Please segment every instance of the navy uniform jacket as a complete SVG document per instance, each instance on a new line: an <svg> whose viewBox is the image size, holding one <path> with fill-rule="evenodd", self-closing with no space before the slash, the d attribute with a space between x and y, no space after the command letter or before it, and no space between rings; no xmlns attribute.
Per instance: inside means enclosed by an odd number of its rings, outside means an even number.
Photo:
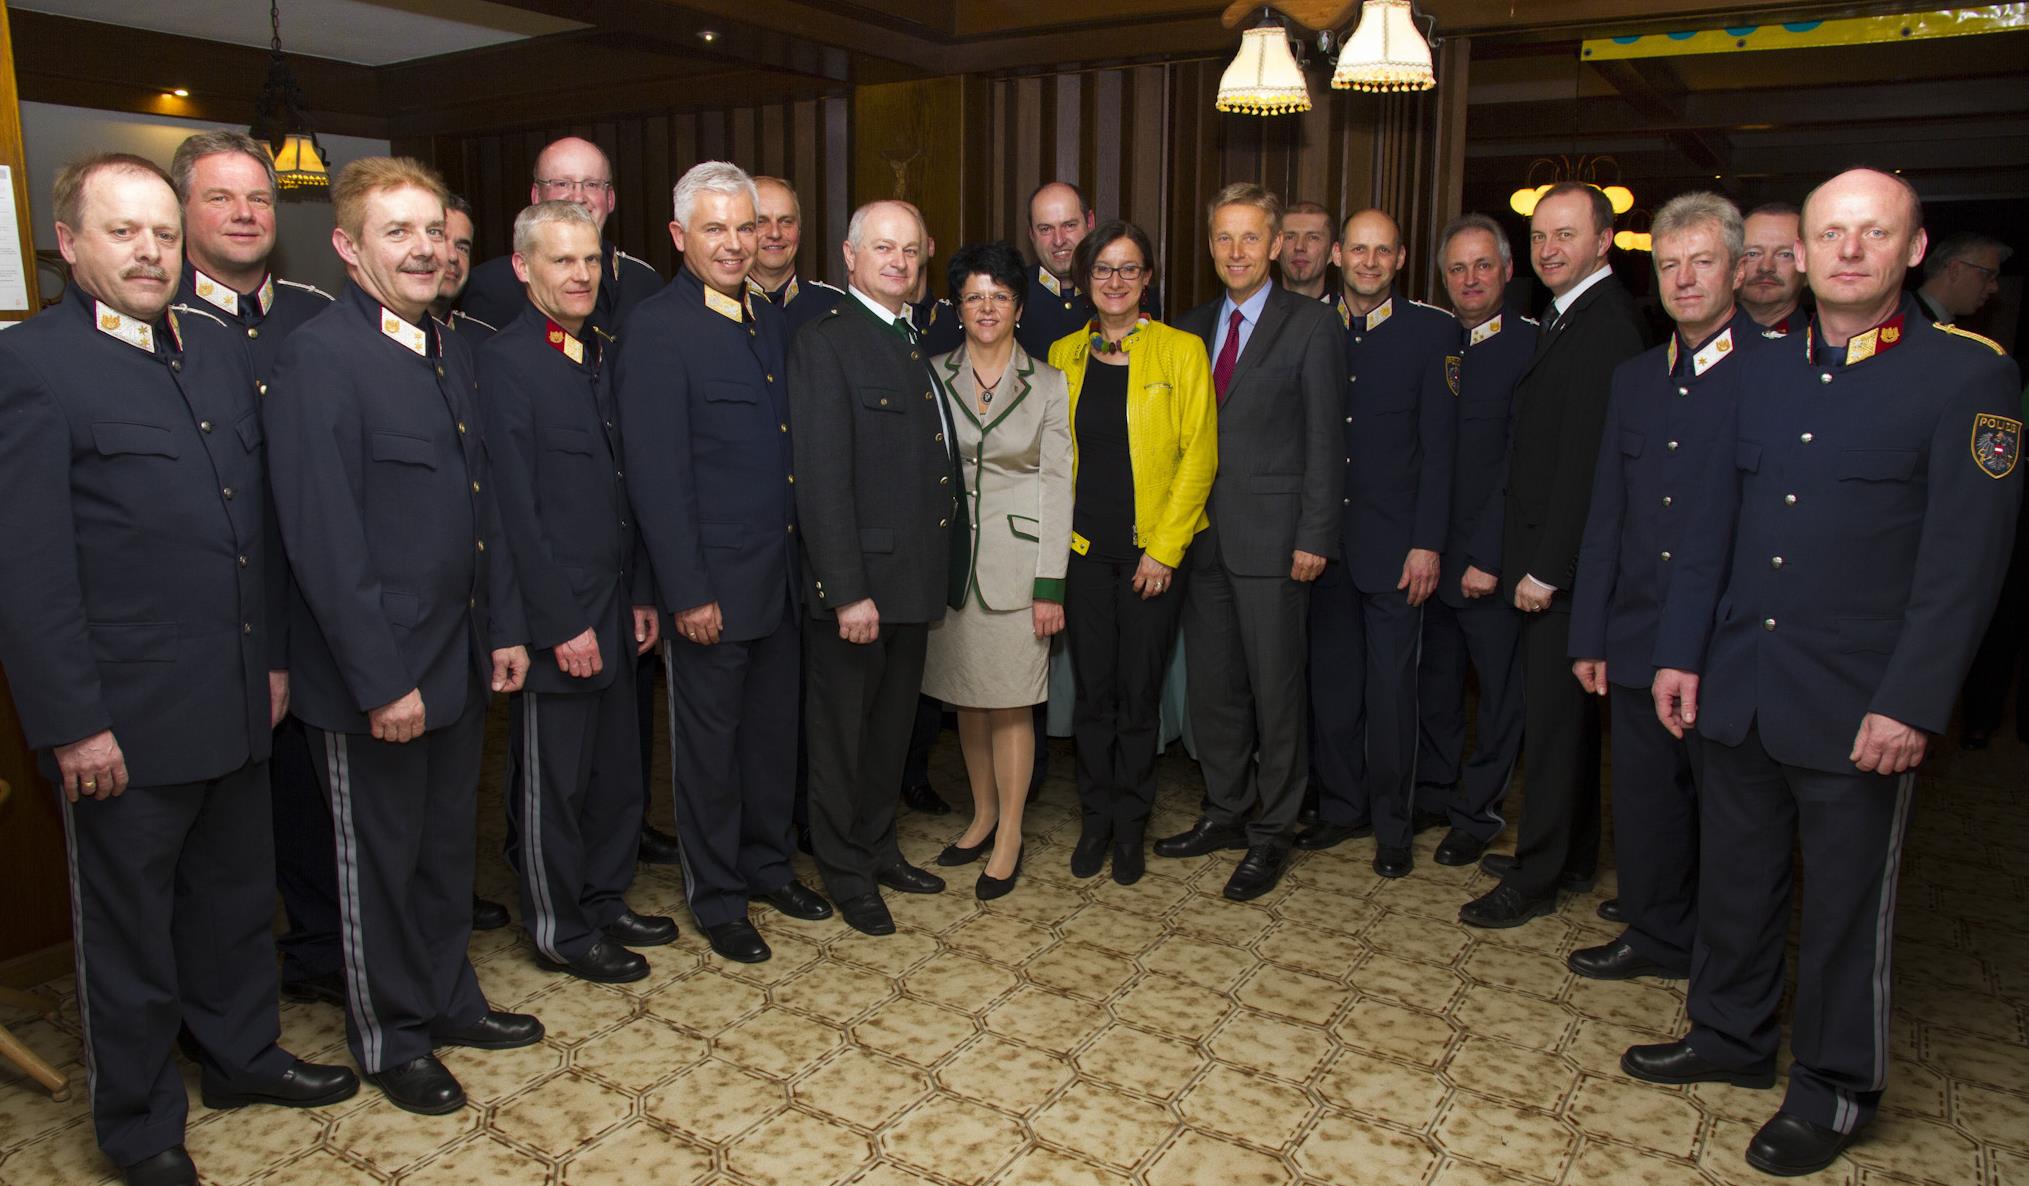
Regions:
<svg viewBox="0 0 2029 1186"><path fill-rule="evenodd" d="M1461 330L1462 344L1455 343L1445 362L1447 386L1455 383L1457 423L1449 524L1440 560L1440 577L1436 596L1459 610L1488 604L1493 598L1467 599L1459 586L1468 565L1500 576L1506 476L1515 387L1533 357L1539 326L1536 320L1504 311L1468 331Z"/></svg>
<svg viewBox="0 0 2029 1186"><path fill-rule="evenodd" d="M957 349L965 340L965 332L951 299L927 297L909 307L910 322L917 330L919 343L925 356L933 358Z"/></svg>
<svg viewBox="0 0 2029 1186"><path fill-rule="evenodd" d="M1086 329L1096 313L1088 295L1067 280L1060 281L1044 267L1037 265L1030 270L1020 318L1015 331L1016 340L1033 359L1046 359L1053 343L1070 334ZM1162 320L1161 301L1152 288L1144 292L1143 309L1152 320Z"/></svg>
<svg viewBox="0 0 2029 1186"><path fill-rule="evenodd" d="M636 532L624 478L618 416L612 390L610 339L595 329L584 340L563 330L532 304L525 304L522 314L475 350L487 450L501 463L493 468L498 504L525 615L532 659L527 689L541 693L592 691L608 685L618 670L631 669L635 648L627 607L648 601L636 560ZM592 677L576 678L559 669L548 652L591 629L597 638L603 669Z"/></svg>
<svg viewBox="0 0 2029 1186"><path fill-rule="evenodd" d="M472 681L491 682L491 650L526 643L526 631L487 464L470 347L427 317L420 328L391 313L350 281L331 307L289 336L265 405L278 514L294 578L290 641L292 711L307 724L330 732L365 733L368 712L419 688L425 704L427 728L448 725L462 716Z"/></svg>
<svg viewBox="0 0 2029 1186"><path fill-rule="evenodd" d="M287 665L272 625L284 567L270 531L262 432L255 386L241 339L220 319L187 304L150 326L124 318L73 285L61 304L0 335L0 550L9 560L0 588L0 655L29 747L43 751L112 729L136 785L177 784L219 777L270 754L268 670ZM45 753L42 770L54 778L55 765Z"/></svg>
<svg viewBox="0 0 2029 1186"><path fill-rule="evenodd" d="M1343 528L1348 568L1356 587L1367 594L1396 590L1407 554L1414 547L1441 553L1446 541L1456 438L1456 407L1445 376L1445 360L1458 341L1458 325L1448 312L1394 294L1365 318L1345 314L1348 381L1345 423L1346 461Z"/></svg>
<svg viewBox="0 0 2029 1186"><path fill-rule="evenodd" d="M598 328L617 335L633 305L660 290L664 281L652 265L607 243L602 244L604 263L595 308L586 325L587 332ZM527 302L525 287L514 274L510 253L490 259L474 267L459 306L478 324L457 326L461 333L471 330L483 332L486 327L504 327L519 316Z"/></svg>
<svg viewBox="0 0 2029 1186"><path fill-rule="evenodd" d="M803 282L793 279L774 294L763 294L782 312L784 349L788 349L803 326L829 311L838 298L849 295L842 290L822 281Z"/></svg>
<svg viewBox="0 0 2029 1186"><path fill-rule="evenodd" d="M203 273L185 257L178 300L216 315L245 339L257 385L262 394L272 377L283 343L290 332L324 310L333 300L331 295L311 285L266 276L256 293L244 295Z"/></svg>
<svg viewBox="0 0 2029 1186"><path fill-rule="evenodd" d="M783 318L765 299L734 300L707 288L686 268L667 287L638 306L616 361L615 392L626 428L626 468L662 609L677 613L717 601L727 641L752 641L773 635L795 603L798 575L794 465Z"/></svg>
<svg viewBox="0 0 2029 1186"><path fill-rule="evenodd" d="M1782 763L1848 773L1850 749L1864 715L1871 712L1936 734L1945 731L1965 673L1996 601L2008 559L2021 495L2019 396L2012 365L1995 345L1959 331L1927 324L1907 296L1896 316L1834 351L1816 340L1815 327L1768 344L1740 397L1730 465L1714 464L1710 514L1701 514L1666 605L1655 665L1703 672L1698 730L1723 744L1739 744L1754 723L1769 754Z"/></svg>
<svg viewBox="0 0 2029 1186"><path fill-rule="evenodd" d="M1568 654L1575 659L1605 659L1611 682L1629 688L1648 688L1653 681L1656 635L1676 562L1694 519L1704 511L1698 502L1718 450L1731 448L1735 405L1770 345L1747 312L1736 309L1733 318L1707 341L1689 344L1674 332L1670 341L1620 365L1614 376L1575 581Z"/></svg>

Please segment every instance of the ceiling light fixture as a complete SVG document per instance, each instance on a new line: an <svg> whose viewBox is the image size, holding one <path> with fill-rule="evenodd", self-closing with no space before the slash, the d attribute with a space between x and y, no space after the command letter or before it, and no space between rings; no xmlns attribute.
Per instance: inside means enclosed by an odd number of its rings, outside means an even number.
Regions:
<svg viewBox="0 0 2029 1186"><path fill-rule="evenodd" d="M1294 56L1283 23L1264 9L1265 22L1244 32L1239 51L1222 76L1214 104L1218 111L1268 116L1303 112L1312 109L1304 76Z"/></svg>
<svg viewBox="0 0 2029 1186"><path fill-rule="evenodd" d="M1411 0L1364 0L1356 28L1341 50L1331 81L1332 88L1377 92L1400 92L1430 90L1435 84L1430 42L1417 29ZM1434 18L1427 18L1434 33Z"/></svg>
<svg viewBox="0 0 2029 1186"><path fill-rule="evenodd" d="M1630 189L1620 183L1618 161L1610 155L1579 156L1575 161L1567 157L1539 158L1532 163L1522 186L1510 194L1510 208L1524 217L1531 217L1538 202L1554 185L1568 181L1577 181L1600 190L1607 198L1615 215L1625 214L1634 208L1635 197ZM1545 183L1533 183L1546 168L1551 180ZM1611 167L1611 183L1601 185L1606 167Z"/></svg>
<svg viewBox="0 0 2029 1186"><path fill-rule="evenodd" d="M190 93L187 88L177 87L168 92L170 96L177 98L188 98Z"/></svg>
<svg viewBox="0 0 2029 1186"><path fill-rule="evenodd" d="M715 31L706 30L701 32L697 35L708 44L717 41L718 35Z"/></svg>
<svg viewBox="0 0 2029 1186"><path fill-rule="evenodd" d="M279 31L278 0L271 0L271 60L249 133L269 146L283 200L323 199L328 195L330 178L324 154L314 132L310 130L303 113L304 100L293 72L284 56Z"/></svg>

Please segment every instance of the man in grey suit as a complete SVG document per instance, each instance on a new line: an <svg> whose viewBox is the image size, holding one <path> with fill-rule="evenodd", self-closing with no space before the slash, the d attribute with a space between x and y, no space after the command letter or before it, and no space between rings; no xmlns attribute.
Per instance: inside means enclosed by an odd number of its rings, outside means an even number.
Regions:
<svg viewBox="0 0 2029 1186"><path fill-rule="evenodd" d="M1183 620L1190 708L1207 786L1207 809L1190 830L1155 844L1157 856L1186 857L1226 848L1247 850L1223 891L1230 900L1249 900L1272 890L1284 870L1308 772L1305 689L1308 586L1338 554L1343 500L1344 332L1330 308L1271 284L1268 265L1281 251L1279 198L1258 185L1239 183L1223 188L1208 206L1210 251L1227 293L1179 318L1178 327L1203 337L1212 358L1218 413L1220 467L1206 508L1211 524L1189 551L1191 573Z"/></svg>

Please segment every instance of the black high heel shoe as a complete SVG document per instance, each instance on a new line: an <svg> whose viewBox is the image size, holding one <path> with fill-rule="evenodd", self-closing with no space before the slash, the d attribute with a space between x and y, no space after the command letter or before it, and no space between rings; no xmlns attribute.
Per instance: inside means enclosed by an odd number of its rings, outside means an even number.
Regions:
<svg viewBox="0 0 2029 1186"><path fill-rule="evenodd" d="M982 853L990 849L994 844L997 834L997 825L980 842L972 846L947 845L936 858L936 864L943 867L957 867L969 864L979 859Z"/></svg>
<svg viewBox="0 0 2029 1186"><path fill-rule="evenodd" d="M982 871L976 883L976 897L981 901L989 901L1002 897L1011 892L1019 880L1024 853L1018 855L1016 865L1010 876L1004 879L995 878Z"/></svg>

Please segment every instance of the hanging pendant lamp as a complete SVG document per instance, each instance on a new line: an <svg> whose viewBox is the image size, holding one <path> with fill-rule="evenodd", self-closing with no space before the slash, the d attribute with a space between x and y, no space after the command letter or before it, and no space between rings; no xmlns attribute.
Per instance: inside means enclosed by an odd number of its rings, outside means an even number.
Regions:
<svg viewBox="0 0 2029 1186"><path fill-rule="evenodd" d="M1402 92L1428 90L1435 86L1430 45L1416 28L1410 0L1364 0L1357 27L1340 53L1331 82L1333 88L1377 92Z"/></svg>
<svg viewBox="0 0 2029 1186"><path fill-rule="evenodd" d="M1309 111L1311 104L1303 74L1292 54L1284 27L1275 20L1244 32L1238 54L1222 76L1214 105L1219 111L1267 116Z"/></svg>

